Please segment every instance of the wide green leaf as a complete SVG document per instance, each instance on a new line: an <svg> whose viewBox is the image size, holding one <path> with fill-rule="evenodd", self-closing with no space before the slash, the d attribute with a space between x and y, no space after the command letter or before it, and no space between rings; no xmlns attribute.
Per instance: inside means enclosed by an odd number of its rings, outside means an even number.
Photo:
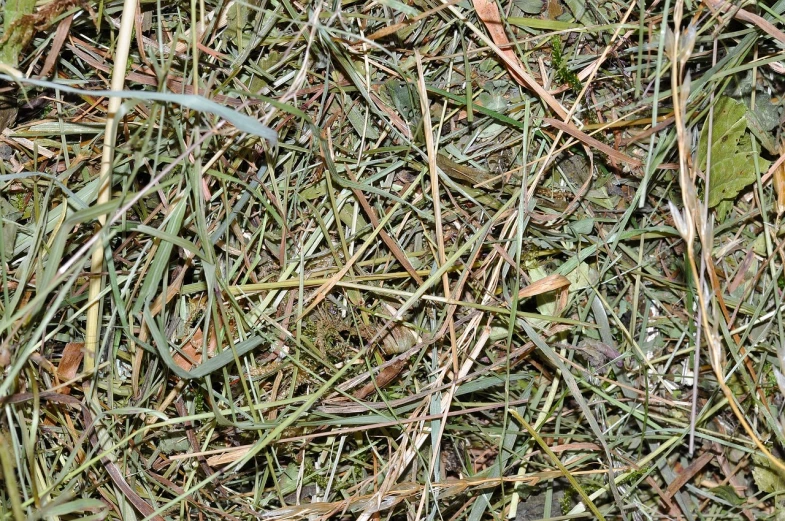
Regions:
<svg viewBox="0 0 785 521"><path fill-rule="evenodd" d="M746 112L747 108L740 102L728 97L721 97L714 108L713 121L708 121L704 126L701 133L698 156L701 169L705 168L707 157L709 133L710 127L712 131L712 165L716 162L719 158L737 147L739 140L745 133L747 126Z"/></svg>
<svg viewBox="0 0 785 521"><path fill-rule="evenodd" d="M698 157L699 168L705 171L708 161L708 152L711 151L709 187L709 207L714 207L725 201L734 199L738 194L755 181L757 175L755 157L756 153L750 136L747 131L748 127L748 108L741 102L728 97L723 97L717 102L712 120L704 125L699 142ZM768 168L769 162L758 157L757 168L763 170ZM711 144L709 148L709 132L711 128Z"/></svg>

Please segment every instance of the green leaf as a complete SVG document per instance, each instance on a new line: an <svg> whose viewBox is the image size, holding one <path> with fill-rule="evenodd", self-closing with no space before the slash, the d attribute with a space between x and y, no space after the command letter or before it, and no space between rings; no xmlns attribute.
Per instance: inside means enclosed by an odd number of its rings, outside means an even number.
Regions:
<svg viewBox="0 0 785 521"><path fill-rule="evenodd" d="M487 108L492 111L503 112L507 109L508 103L501 94L482 92L479 96L477 101L479 105Z"/></svg>
<svg viewBox="0 0 785 521"><path fill-rule="evenodd" d="M714 114L711 141L711 169L709 187L709 207L715 207L722 202L735 199L741 191L754 182L757 177L755 155L751 138L747 132L748 122L748 109L743 103L728 97L721 97L714 110ZM698 152L698 161L701 169L705 171L709 147L709 133L710 123L706 123L702 129ZM758 158L757 165L760 170L767 170L769 162Z"/></svg>
<svg viewBox="0 0 785 521"><path fill-rule="evenodd" d="M235 30L240 31L245 28L249 21L249 10L248 5L242 2L236 2L238 3L233 3L228 7L226 15L227 21L227 25Z"/></svg>
<svg viewBox="0 0 785 521"><path fill-rule="evenodd" d="M18 226L17 221L22 217L22 213L15 208L11 203L7 201L4 197L0 196L0 239L2 243L4 254L10 257L13 250Z"/></svg>
<svg viewBox="0 0 785 521"><path fill-rule="evenodd" d="M265 341L259 337L252 337L236 343L232 347L227 347L219 353L190 370L186 370L177 365L170 351L169 343L157 325L150 311L148 302L144 302L144 308L143 313L146 324L151 334L153 346L157 351L165 365L179 378L186 380L202 378L220 369L261 345ZM140 342L141 347L150 348Z"/></svg>
<svg viewBox="0 0 785 521"><path fill-rule="evenodd" d="M773 102L771 96L764 92L757 92L755 99L755 110L752 112L763 130L770 131L778 126L780 119L781 107Z"/></svg>
<svg viewBox="0 0 785 521"><path fill-rule="evenodd" d="M36 3L35 0L8 0L4 6L4 28L3 32L4 40L0 48L0 61L16 68L19 64L19 55L31 38L32 34L28 37L26 33L31 33L32 28L22 22L23 17L31 14L35 12Z"/></svg>
<svg viewBox="0 0 785 521"><path fill-rule="evenodd" d="M501 122L517 128L524 128L524 124L503 114L480 105L473 105L474 109L478 112L493 118ZM429 85L427 88L428 93L437 95L452 101L461 106L465 106L465 97L456 95L444 90L430 86Z"/></svg>
<svg viewBox="0 0 785 521"><path fill-rule="evenodd" d="M716 206L717 218L719 222L724 222L733 209L734 205L733 201L727 200L723 200Z"/></svg>
<svg viewBox="0 0 785 521"><path fill-rule="evenodd" d="M510 17L506 20L512 25L527 28L554 31L574 30L582 27L581 25L576 23L538 18L522 17Z"/></svg>
<svg viewBox="0 0 785 521"><path fill-rule="evenodd" d="M746 113L747 109L742 103L728 97L721 97L714 109L712 136L712 165L716 164L722 155L733 152L737 146L739 140L745 132L747 127ZM707 156L707 146L710 121L704 125L701 133L698 156L701 169L705 169Z"/></svg>
<svg viewBox="0 0 785 521"><path fill-rule="evenodd" d="M753 136L757 139L763 148L773 155L779 155L779 145L772 132L778 124L780 117L778 108L772 103L770 98L761 94L758 101L756 100L755 111L749 110L747 117L748 127Z"/></svg>
<svg viewBox="0 0 785 521"><path fill-rule="evenodd" d="M59 83L29 78L13 78L5 74L0 74L0 79L10 82L16 82L78 95L99 96L111 96L134 100L153 101L163 103L174 103L198 112L211 113L231 123L237 130L258 136L267 140L272 146L277 146L278 142L277 132L256 119L230 107L224 106L198 95L168 93L144 91L104 91L79 89Z"/></svg>
<svg viewBox="0 0 785 521"><path fill-rule="evenodd" d="M401 116L409 122L415 119L419 119L420 105L419 97L413 85L405 81L394 79L385 83L386 90L392 101L394 106Z"/></svg>
<svg viewBox="0 0 785 521"><path fill-rule="evenodd" d="M11 135L22 137L41 137L54 136L77 135L95 135L103 133L106 127L105 123L73 123L58 121L51 121L30 126L24 130L16 131Z"/></svg>
<svg viewBox="0 0 785 521"><path fill-rule="evenodd" d="M149 268L149 276L145 278L139 293L140 297L134 305L133 312L135 314L139 313L146 299L151 298L158 294L159 286L168 268L168 263L172 252L174 248L174 243L166 240L162 240L155 254ZM186 213L187 205L187 199L181 198L174 203L168 216L167 215L166 232L171 238L178 237Z"/></svg>
<svg viewBox="0 0 785 521"><path fill-rule="evenodd" d="M571 294L587 288L596 287L599 282L599 273L588 264L584 262L580 262L577 268L565 276L570 282L569 291Z"/></svg>
<svg viewBox="0 0 785 521"><path fill-rule="evenodd" d="M595 219L591 218L583 218L585 219L580 219L568 224L567 226L574 234L579 235L586 235L590 234L593 230L595 222Z"/></svg>
<svg viewBox="0 0 785 521"><path fill-rule="evenodd" d="M733 199L745 188L755 181L755 177L754 166L748 156L744 154L735 154L712 164L711 181L709 195L709 207L714 207L724 200Z"/></svg>
<svg viewBox="0 0 785 521"><path fill-rule="evenodd" d="M745 504L745 499L739 497L733 487L728 485L713 487L710 491L722 499L735 506L739 506Z"/></svg>
<svg viewBox="0 0 785 521"><path fill-rule="evenodd" d="M525 13L535 15L539 15L544 8L544 4L543 0L515 0L513 3L516 7Z"/></svg>
<svg viewBox="0 0 785 521"><path fill-rule="evenodd" d="M322 180L307 187L302 190L299 195L302 199L309 200L313 200L317 198L322 197L327 194L327 184L326 179L322 179Z"/></svg>
<svg viewBox="0 0 785 521"><path fill-rule="evenodd" d="M365 137L370 140L377 140L379 135L373 124L372 120L368 119L366 122L366 116L364 110L360 104L353 104L348 112L346 112L347 118L352 126L359 135ZM350 102L347 96L346 100L348 105Z"/></svg>
<svg viewBox="0 0 785 521"><path fill-rule="evenodd" d="M779 471L771 466L770 462L763 456L754 453L752 460L753 462L752 474L755 482L759 489L766 493L782 493L785 489L785 479Z"/></svg>
<svg viewBox="0 0 785 521"><path fill-rule="evenodd" d="M44 516L48 517L72 515L88 511L105 511L107 506L102 502L96 499L83 498L65 503L48 507L45 506L40 513L42 517Z"/></svg>
<svg viewBox="0 0 785 521"><path fill-rule="evenodd" d="M573 15L575 19L585 25L589 24L590 20L584 20L587 10L585 2L578 0L565 0L565 3Z"/></svg>
<svg viewBox="0 0 785 521"><path fill-rule="evenodd" d="M417 17L420 13L416 8L407 5L407 3L396 0L381 0L380 3L400 12L412 17Z"/></svg>

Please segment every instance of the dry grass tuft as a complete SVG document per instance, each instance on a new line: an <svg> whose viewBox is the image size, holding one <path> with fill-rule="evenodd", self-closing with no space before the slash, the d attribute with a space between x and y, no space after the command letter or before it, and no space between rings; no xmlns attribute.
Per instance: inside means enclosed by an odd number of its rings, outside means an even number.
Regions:
<svg viewBox="0 0 785 521"><path fill-rule="evenodd" d="M467 519L782 519L785 478L785 326L783 322L785 173L782 157L785 0L742 6L724 0L584 3L572 0L313 2L278 1L161 3L5 0L0 53L3 104L0 108L0 368L0 509L3 519Z"/></svg>

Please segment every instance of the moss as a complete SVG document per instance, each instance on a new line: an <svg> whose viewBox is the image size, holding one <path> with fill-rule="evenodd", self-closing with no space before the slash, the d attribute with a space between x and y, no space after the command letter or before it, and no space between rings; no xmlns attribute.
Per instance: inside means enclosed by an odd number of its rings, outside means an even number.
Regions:
<svg viewBox="0 0 785 521"><path fill-rule="evenodd" d="M561 41L558 36L554 36L551 41L552 45L552 62L553 66L556 70L556 78L558 82L569 85L571 89L577 93L581 91L583 86L576 73L568 69L566 61L564 58L561 43Z"/></svg>

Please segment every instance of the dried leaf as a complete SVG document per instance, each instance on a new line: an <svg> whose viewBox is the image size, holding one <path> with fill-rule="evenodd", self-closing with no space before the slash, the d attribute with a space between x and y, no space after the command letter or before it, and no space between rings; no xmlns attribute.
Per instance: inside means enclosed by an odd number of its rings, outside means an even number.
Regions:
<svg viewBox="0 0 785 521"><path fill-rule="evenodd" d="M408 350L416 344L419 340L415 333L407 327L402 324L396 324L389 328L389 330L381 339L384 353L388 355L400 354ZM390 316L397 316L399 310L386 303L382 303L382 305Z"/></svg>
<svg viewBox="0 0 785 521"><path fill-rule="evenodd" d="M757 15L744 9L738 9L733 7L733 5L725 0L707 0L707 4L712 11L727 12L733 13L733 17L738 20L748 22L753 24L769 35L781 42L785 44L785 33L776 28L772 23Z"/></svg>
<svg viewBox="0 0 785 521"><path fill-rule="evenodd" d="M495 1L491 0L473 0L473 4L478 16L482 21L486 27L493 41L502 51L506 56L517 64L523 70L523 66L515 53L505 32L498 7ZM521 84L528 87L530 83L505 63L508 70L515 80Z"/></svg>
<svg viewBox="0 0 785 521"><path fill-rule="evenodd" d="M571 135L585 144L600 151L613 159L623 162L635 168L643 166L640 160L633 158L586 134L573 125L551 118L543 118L543 122Z"/></svg>
<svg viewBox="0 0 785 521"><path fill-rule="evenodd" d="M777 384L781 394L785 397L785 376L775 367L773 370Z"/></svg>
<svg viewBox="0 0 785 521"><path fill-rule="evenodd" d="M570 280L563 276L558 274L552 274L543 278L520 290L518 296L520 298L526 298L550 292L570 286Z"/></svg>
<svg viewBox="0 0 785 521"><path fill-rule="evenodd" d="M436 158L437 165L447 176L471 183L473 185L484 183L494 178L490 173L460 164L453 161L443 154L439 153Z"/></svg>
<svg viewBox="0 0 785 521"><path fill-rule="evenodd" d="M73 379L76 375L84 355L83 349L84 347L84 342L68 342L63 350L62 357L57 369L57 376L63 381L67 381ZM70 394L70 388L66 387L59 390L62 394Z"/></svg>
<svg viewBox="0 0 785 521"><path fill-rule="evenodd" d="M529 270L529 275L534 282L529 286L519 291L519 298L525 298L528 296L535 296L537 300L537 309L541 314L551 316L558 316L565 308L568 302L569 295L567 289L571 283L568 278L558 274L554 274L546 275L543 268L539 267Z"/></svg>
<svg viewBox="0 0 785 521"><path fill-rule="evenodd" d="M198 365L202 359L201 345L203 340L203 334L201 328L198 328L194 333L191 339L181 348L184 356L177 352L176 351L173 355L174 362L181 368L187 371L191 369L195 364Z"/></svg>
<svg viewBox="0 0 785 521"><path fill-rule="evenodd" d="M587 338L579 343L578 348L586 354L593 366L598 367L604 364L608 360L616 360L617 367L623 367L622 354L613 347L603 342L593 339Z"/></svg>
<svg viewBox="0 0 785 521"><path fill-rule="evenodd" d="M559 0L547 0L547 19L552 20L557 20L559 16L561 16L564 12L564 8L560 5Z"/></svg>
<svg viewBox="0 0 785 521"><path fill-rule="evenodd" d="M772 179L772 183L777 196L776 207L778 215L785 212L785 162L781 162L774 170Z"/></svg>

